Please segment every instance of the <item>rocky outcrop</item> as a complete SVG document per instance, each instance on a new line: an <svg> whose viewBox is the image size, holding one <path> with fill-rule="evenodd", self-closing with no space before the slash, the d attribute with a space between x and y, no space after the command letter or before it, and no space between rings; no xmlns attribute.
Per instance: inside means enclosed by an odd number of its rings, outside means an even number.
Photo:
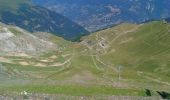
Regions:
<svg viewBox="0 0 170 100"><path fill-rule="evenodd" d="M12 53L10 54L15 53L20 53L33 54L43 52L48 50L52 50L57 48L57 45L52 43L52 42L41 39L24 30L20 29L21 28L11 26L7 26L3 24L1 24L0 27L0 48L1 54Z"/></svg>

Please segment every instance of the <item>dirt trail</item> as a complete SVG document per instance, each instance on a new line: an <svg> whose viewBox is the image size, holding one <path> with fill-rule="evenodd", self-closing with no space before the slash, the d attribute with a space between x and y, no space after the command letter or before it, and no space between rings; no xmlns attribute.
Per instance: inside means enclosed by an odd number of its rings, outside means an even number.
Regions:
<svg viewBox="0 0 170 100"><path fill-rule="evenodd" d="M110 45L119 38L119 37L128 33L136 31L139 27L136 27L136 28L126 31L125 31L122 33L117 35L113 40L109 42L109 46Z"/></svg>
<svg viewBox="0 0 170 100"><path fill-rule="evenodd" d="M15 63L10 60L6 58L2 57L0 57L0 62L9 63L10 63L14 64Z"/></svg>
<svg viewBox="0 0 170 100"><path fill-rule="evenodd" d="M155 81L155 82L159 83L170 86L170 83L169 82L165 82L155 78L150 77L146 75L142 72L137 72L138 76L145 78L149 80Z"/></svg>

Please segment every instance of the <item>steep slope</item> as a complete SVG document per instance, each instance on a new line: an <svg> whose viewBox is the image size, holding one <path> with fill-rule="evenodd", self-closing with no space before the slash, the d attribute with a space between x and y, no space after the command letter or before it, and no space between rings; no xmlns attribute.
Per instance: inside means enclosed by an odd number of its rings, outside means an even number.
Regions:
<svg viewBox="0 0 170 100"><path fill-rule="evenodd" d="M6 24L10 24L18 26L28 31L33 32L40 31L45 32L49 32L54 34L66 38L64 39L72 40L76 39L83 35L88 34L88 30L87 32L84 28L77 24L65 17L61 15L49 10L42 7L36 6L35 6L28 0L13 0L11 3L11 0L7 0L3 1L1 0L0 3L0 5L3 5L0 8L0 21Z"/></svg>
<svg viewBox="0 0 170 100"><path fill-rule="evenodd" d="M44 52L53 50L57 50L57 45L56 45L53 43L39 38L35 36L28 32L24 31L24 30L17 27L12 26L8 26L4 24L1 23L0 26L0 54L2 55L6 54L4 55L19 55L26 54L30 55L37 54Z"/></svg>
<svg viewBox="0 0 170 100"><path fill-rule="evenodd" d="M104 28L108 26L124 22L131 22L135 23L144 22L148 20L159 19L163 18L168 17L170 16L169 5L170 5L169 0L31 0L35 3L43 6L66 16L71 19L83 26L87 29L91 31L93 31Z"/></svg>

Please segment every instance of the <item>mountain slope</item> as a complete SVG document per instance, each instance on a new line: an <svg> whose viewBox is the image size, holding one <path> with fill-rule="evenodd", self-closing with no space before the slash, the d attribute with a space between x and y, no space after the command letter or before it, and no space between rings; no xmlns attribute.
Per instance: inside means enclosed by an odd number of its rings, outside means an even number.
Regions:
<svg viewBox="0 0 170 100"><path fill-rule="evenodd" d="M166 21L169 22L170 22L170 18L167 18Z"/></svg>
<svg viewBox="0 0 170 100"><path fill-rule="evenodd" d="M145 88L154 91L153 95L157 97L155 91L170 91L169 65L170 49L169 43L170 37L170 24L166 23L163 21L155 21L151 22L138 25L139 24L132 24L124 23L117 26L113 27L93 33L91 35L83 37L80 42L70 42L62 39L50 34L34 33L34 34L42 39L48 39L45 41L50 41L57 44L59 48L56 50L49 52L45 52L38 56L34 56L30 58L10 56L4 56L0 58L1 65L7 69L2 71L4 76L6 73L10 79L2 76L4 78L1 83L4 87L0 90L9 91L16 91L18 92L26 90L33 93L46 93L72 95L88 96L92 96L96 95L100 97L101 96L123 95L142 96L146 96ZM17 80L21 80L19 84Z"/></svg>
<svg viewBox="0 0 170 100"><path fill-rule="evenodd" d="M83 35L88 34L88 30L87 32L84 28L65 17L61 15L49 10L42 7L36 6L35 6L28 1L26 0L15 0L11 2L10 0L5 0L7 1L0 1L1 5L4 5L0 7L0 21L6 24L10 24L15 25L27 30L28 31L33 32L40 31L45 32L49 32L54 34L66 38L64 39L72 40L76 39ZM8 9L5 9L6 8Z"/></svg>
<svg viewBox="0 0 170 100"><path fill-rule="evenodd" d="M163 18L168 17L170 16L169 6L170 4L170 0L104 0L56 0L32 0L33 2L37 4L45 7L64 15L78 23L83 26L87 29L91 31L93 31L104 28L111 25L118 24L124 22L128 22L137 23L144 22L148 20L155 20Z"/></svg>
<svg viewBox="0 0 170 100"><path fill-rule="evenodd" d="M85 38L84 43L90 43L89 46L96 56L96 60L104 63L102 64L106 64L106 67L114 66L115 68L121 66L122 73L122 77L126 77L126 78L130 79L130 77L137 78L134 80L138 80L140 76L144 78L152 80L156 82L164 83L165 84L169 84L169 71L170 44L169 46L170 40L170 25L163 22L163 21L159 22L155 21L156 22L152 22L141 25L126 24L122 24L116 27L111 28L101 31L95 33L90 36Z"/></svg>
<svg viewBox="0 0 170 100"><path fill-rule="evenodd" d="M56 45L53 43L39 38L35 36L28 32L24 31L24 30L17 27L12 26L8 26L4 24L1 23L0 26L0 51L1 51L0 55L5 55L3 54L12 55L18 55L27 54L31 55L38 54L44 52L53 50L57 50L57 45Z"/></svg>

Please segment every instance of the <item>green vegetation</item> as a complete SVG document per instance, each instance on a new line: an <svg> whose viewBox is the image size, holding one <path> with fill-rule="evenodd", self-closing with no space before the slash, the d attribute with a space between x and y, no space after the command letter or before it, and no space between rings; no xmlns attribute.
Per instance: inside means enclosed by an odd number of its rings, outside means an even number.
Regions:
<svg viewBox="0 0 170 100"><path fill-rule="evenodd" d="M10 32L14 33L14 35L19 36L17 35L22 35L23 33L15 28L11 27L9 28L8 28Z"/></svg>
<svg viewBox="0 0 170 100"><path fill-rule="evenodd" d="M46 39L54 43L58 46L56 51L47 51L47 52L37 56L20 57L10 56L3 56L1 62L5 69L2 70L2 72L8 75L12 79L20 79L24 81L29 80L30 82L21 85L14 81L15 85L7 84L2 84L2 90L11 91L15 91L20 92L25 90L31 92L72 95L124 95L141 96L145 96L145 89L147 89L155 91L159 90L166 91L170 91L169 84L170 86L170 72L169 68L170 62L169 63L170 55L170 30L170 24L163 23L162 21L156 21L148 23L142 25L128 24L126 23L94 33L88 36L83 37L80 42L73 42L67 41L63 39L52 35L48 36L40 35L48 38ZM16 30L10 31L14 33L20 33Z"/></svg>
<svg viewBox="0 0 170 100"><path fill-rule="evenodd" d="M103 95L122 95L126 96L124 95L133 96L145 96L144 90L128 89L118 89L110 87L100 86L87 87L85 86L56 86L50 85L52 86L40 85L39 86L33 85L28 86L30 85L26 86L14 86L6 88L4 88L4 91L8 90L9 91L15 91L22 92L23 90L34 93L38 92L39 93L46 93L55 94L53 93L61 94L74 95L79 96L83 95L85 96L100 95L98 96Z"/></svg>

